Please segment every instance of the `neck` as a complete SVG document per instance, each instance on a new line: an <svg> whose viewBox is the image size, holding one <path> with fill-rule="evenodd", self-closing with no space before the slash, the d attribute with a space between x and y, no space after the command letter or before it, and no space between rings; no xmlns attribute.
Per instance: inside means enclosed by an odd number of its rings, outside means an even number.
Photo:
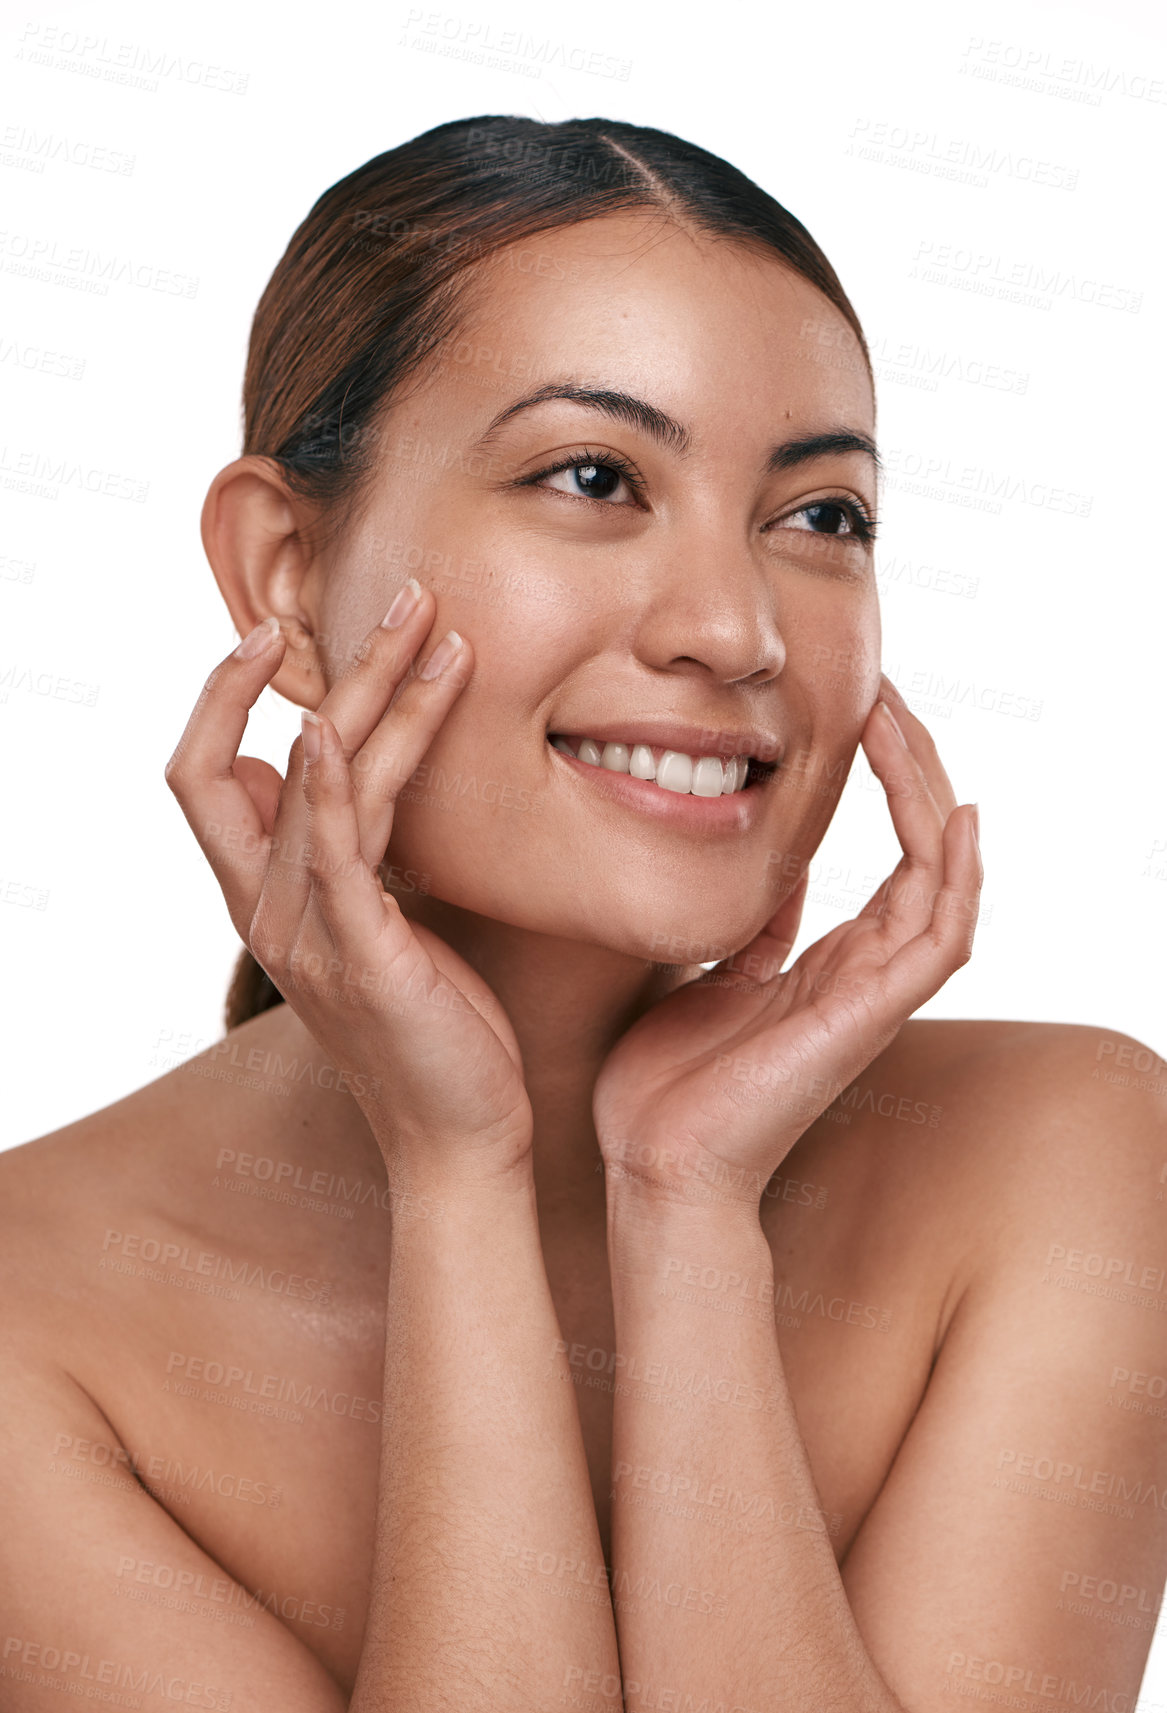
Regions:
<svg viewBox="0 0 1167 1713"><path fill-rule="evenodd" d="M519 929L428 897L411 905L409 912L453 947L490 986L515 1030L522 1057L525 1084L534 1114L534 1169L541 1221L603 1215L604 1198L600 1156L592 1116L592 1091L602 1063L613 1044L650 1006L694 972L676 966L658 965L599 946Z"/></svg>
<svg viewBox="0 0 1167 1713"><path fill-rule="evenodd" d="M529 932L427 897L410 901L407 913L440 936L489 984L516 1033L534 1119L533 1161L541 1225L545 1231L602 1226L605 1202L601 1160L592 1115L592 1089L611 1045L654 1003L698 971L679 966L657 965L591 944ZM367 1154L376 1148L360 1109L352 1098L308 1092L300 1116L316 1129L330 1152ZM294 1038L302 1056L326 1062L327 1056L286 1004L272 1027Z"/></svg>

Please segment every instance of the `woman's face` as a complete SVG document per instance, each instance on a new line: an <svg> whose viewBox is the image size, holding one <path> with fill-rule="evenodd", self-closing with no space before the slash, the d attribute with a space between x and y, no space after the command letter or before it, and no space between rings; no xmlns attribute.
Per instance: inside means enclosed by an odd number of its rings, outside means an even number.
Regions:
<svg viewBox="0 0 1167 1713"><path fill-rule="evenodd" d="M370 503L316 586L331 680L410 574L437 594L435 637L453 626L474 645L474 672L398 805L386 877L395 889L421 876L429 894L490 918L668 964L707 961L741 948L759 929L816 849L836 804L879 683L879 625L870 545L862 537L876 505L874 458L860 444L874 433L873 391L854 336L824 296L768 255L626 214L539 236L504 252L481 270L466 321L383 425ZM764 762L741 791L735 755ZM633 768L619 772L563 751L579 751ZM633 776L658 765L673 750L661 781Z"/></svg>

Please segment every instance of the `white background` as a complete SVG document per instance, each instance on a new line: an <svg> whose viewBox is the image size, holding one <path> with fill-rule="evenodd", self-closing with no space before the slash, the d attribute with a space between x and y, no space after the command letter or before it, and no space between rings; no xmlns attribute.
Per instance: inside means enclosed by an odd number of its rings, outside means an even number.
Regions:
<svg viewBox="0 0 1167 1713"><path fill-rule="evenodd" d="M236 941L213 879L162 777L205 674L236 640L198 542L198 512L210 477L238 452L238 401L251 313L288 238L322 190L371 156L449 118L512 112L552 120L597 114L670 129L732 160L804 220L831 258L866 328L879 376L879 438L892 473L883 504L884 665L933 730L961 799L981 802L986 910L974 959L926 1009L927 1014L1094 1022L1166 1050L1161 973L1167 898L1167 808L1162 785L1164 564L1158 436L1162 415L1162 179L1167 47L1150 3L795 6L726 0L682 18L674 6L555 7L515 0L458 9L204 2L198 9L64 1L4 26L0 366L3 407L0 688L6 802L0 878L7 1050L2 1146L33 1138L116 1099L217 1037ZM803 943L855 909L895 857L890 827L861 757L814 870ZM291 707L265 694L244 747L282 764L298 724ZM1167 1705L1167 1644L1158 1642L1140 1707ZM600 52L609 74L575 69Z"/></svg>

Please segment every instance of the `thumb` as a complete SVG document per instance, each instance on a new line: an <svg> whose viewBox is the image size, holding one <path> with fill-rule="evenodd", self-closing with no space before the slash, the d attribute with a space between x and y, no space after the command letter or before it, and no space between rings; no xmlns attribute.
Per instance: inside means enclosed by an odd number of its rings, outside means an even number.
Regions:
<svg viewBox="0 0 1167 1713"><path fill-rule="evenodd" d="M265 833L270 834L273 829L283 778L273 766L259 758L241 755L235 759L232 770L235 776L244 786L260 814Z"/></svg>

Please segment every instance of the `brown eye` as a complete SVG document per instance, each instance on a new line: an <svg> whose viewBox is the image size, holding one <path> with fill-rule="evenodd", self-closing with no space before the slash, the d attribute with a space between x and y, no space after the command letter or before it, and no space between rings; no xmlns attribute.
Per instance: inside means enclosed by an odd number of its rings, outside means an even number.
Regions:
<svg viewBox="0 0 1167 1713"><path fill-rule="evenodd" d="M829 537L850 538L863 543L874 540L875 524L852 502L837 500L824 500L805 506L781 521L779 527L787 527Z"/></svg>
<svg viewBox="0 0 1167 1713"><path fill-rule="evenodd" d="M547 485L573 496L604 500L613 498L623 486L627 486L625 476L612 465L598 462L579 462L563 467L540 478L540 485Z"/></svg>

